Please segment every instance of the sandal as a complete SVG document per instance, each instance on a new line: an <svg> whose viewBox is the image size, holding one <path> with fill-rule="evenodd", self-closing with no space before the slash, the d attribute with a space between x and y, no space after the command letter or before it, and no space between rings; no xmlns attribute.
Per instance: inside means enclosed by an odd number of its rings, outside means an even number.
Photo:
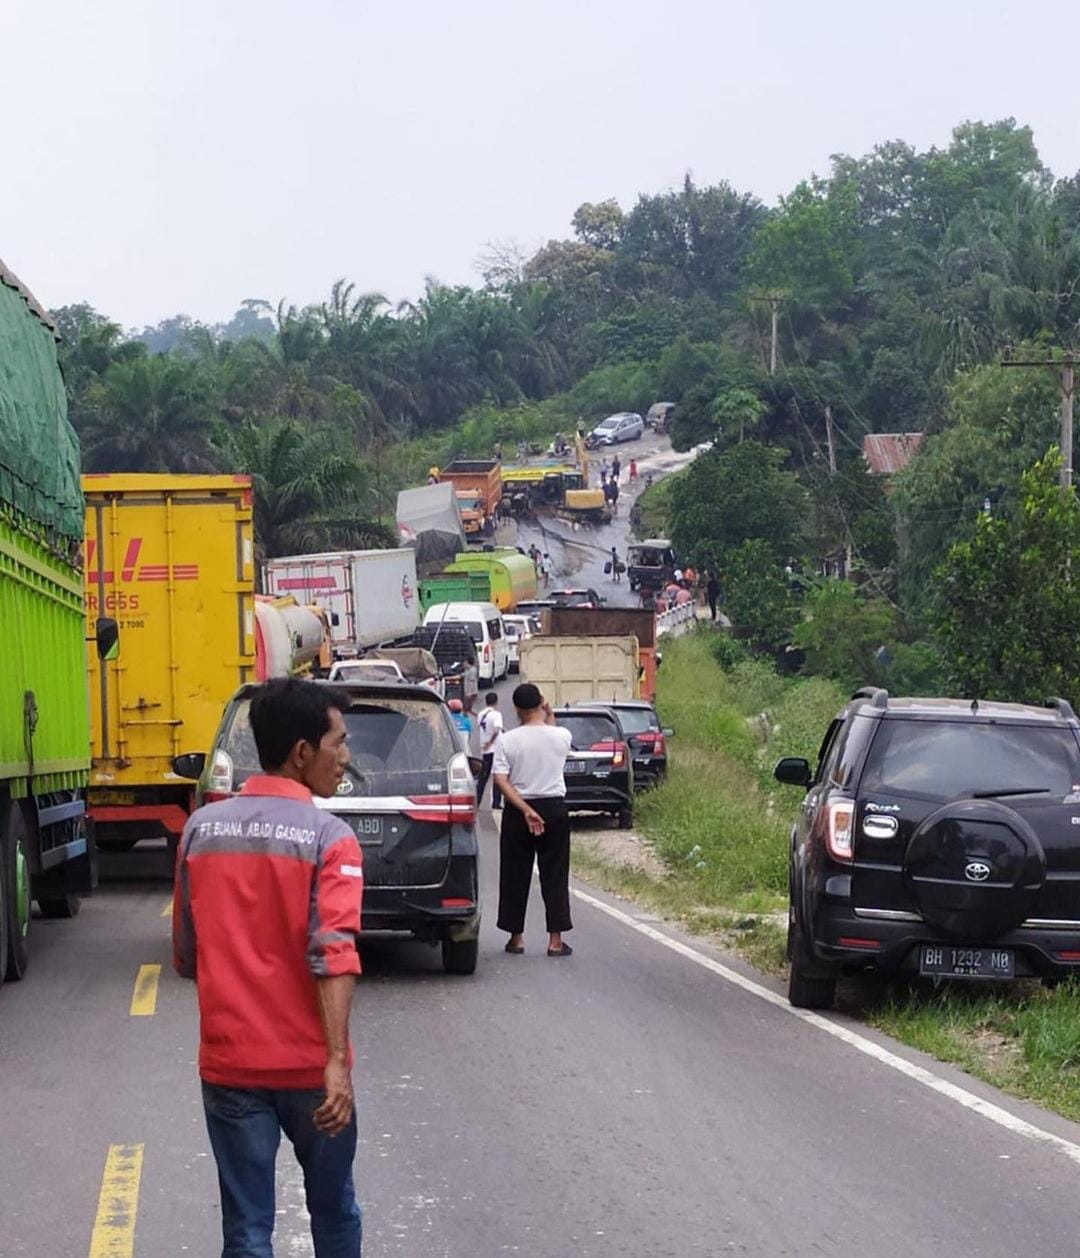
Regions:
<svg viewBox="0 0 1080 1258"><path fill-rule="evenodd" d="M519 945L515 945L511 942L508 941L504 948L504 951L509 954L523 954L525 950L523 944Z"/></svg>
<svg viewBox="0 0 1080 1258"><path fill-rule="evenodd" d="M573 950L569 944L563 942L559 949L547 949L547 956L552 957L568 956L572 954Z"/></svg>

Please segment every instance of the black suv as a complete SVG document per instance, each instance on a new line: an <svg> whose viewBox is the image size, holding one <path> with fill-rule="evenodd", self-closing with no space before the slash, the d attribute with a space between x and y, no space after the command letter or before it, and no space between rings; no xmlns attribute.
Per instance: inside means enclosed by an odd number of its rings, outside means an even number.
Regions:
<svg viewBox="0 0 1080 1258"><path fill-rule="evenodd" d="M611 712L617 719L628 742L632 754L635 790L643 790L661 783L667 774L667 756L666 739L674 735L673 729L662 727L654 706L645 700L615 700L606 703L598 700L583 700L575 703L574 708L600 709Z"/></svg>
<svg viewBox="0 0 1080 1258"><path fill-rule="evenodd" d="M334 683L349 695L352 704L344 714L352 759L335 798L314 801L346 822L357 835L363 851L362 931L409 932L421 940L441 943L444 971L471 975L477 964L480 915L475 783L449 711L438 695L425 687L397 682ZM257 686L242 686L227 706L209 755L179 756L173 767L183 776L199 776L198 803L208 803L238 791L248 777L260 770L249 718L249 704Z"/></svg>
<svg viewBox="0 0 1080 1258"><path fill-rule="evenodd" d="M634 783L633 760L626 735L618 719L611 711L598 709L562 708L554 712L556 724L569 730L572 736L572 747L565 765L566 801L569 810L607 813L617 816L619 827L628 828L632 823Z"/></svg>
<svg viewBox="0 0 1080 1258"><path fill-rule="evenodd" d="M841 971L866 968L950 978L1000 978L1063 975L1080 971L1080 723L1067 701L1048 700L1046 706L940 699L892 698L883 689L859 690L825 733L816 771L804 759L781 759L774 774L781 781L808 789L792 833L789 918L790 1002L801 1007L830 1008Z"/></svg>

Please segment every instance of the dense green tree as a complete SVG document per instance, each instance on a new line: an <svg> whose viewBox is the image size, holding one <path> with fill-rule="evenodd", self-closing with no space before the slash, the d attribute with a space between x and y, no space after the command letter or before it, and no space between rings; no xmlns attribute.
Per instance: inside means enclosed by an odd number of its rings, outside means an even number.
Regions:
<svg viewBox="0 0 1080 1258"><path fill-rule="evenodd" d="M832 677L848 689L867 684L879 684L884 678L885 667L878 655L881 648L894 639L896 632L896 615L893 606L879 597L867 597L853 582L845 580L822 580L804 597L801 620L794 631L794 643L805 651L807 669Z"/></svg>

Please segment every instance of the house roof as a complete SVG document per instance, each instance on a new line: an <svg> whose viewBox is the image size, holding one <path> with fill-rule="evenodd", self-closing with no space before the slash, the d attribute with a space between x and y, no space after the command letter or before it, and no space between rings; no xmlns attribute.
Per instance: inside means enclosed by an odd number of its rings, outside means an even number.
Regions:
<svg viewBox="0 0 1080 1258"><path fill-rule="evenodd" d="M924 434L920 432L913 433L875 433L866 435L863 440L863 454L869 466L871 473L878 475L891 475L903 469L915 454L923 439Z"/></svg>

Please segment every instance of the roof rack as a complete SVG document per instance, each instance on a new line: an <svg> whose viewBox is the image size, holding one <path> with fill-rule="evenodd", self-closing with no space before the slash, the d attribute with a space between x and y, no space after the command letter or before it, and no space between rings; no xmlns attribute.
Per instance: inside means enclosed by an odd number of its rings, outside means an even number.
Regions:
<svg viewBox="0 0 1080 1258"><path fill-rule="evenodd" d="M1077 719L1076 713L1068 700L1058 697L1050 697L1045 700L1044 705L1048 708L1055 709L1066 719Z"/></svg>
<svg viewBox="0 0 1080 1258"><path fill-rule="evenodd" d="M869 700L872 706L883 710L887 708L889 694L886 689L872 686L858 688L851 696L851 700L864 699Z"/></svg>

